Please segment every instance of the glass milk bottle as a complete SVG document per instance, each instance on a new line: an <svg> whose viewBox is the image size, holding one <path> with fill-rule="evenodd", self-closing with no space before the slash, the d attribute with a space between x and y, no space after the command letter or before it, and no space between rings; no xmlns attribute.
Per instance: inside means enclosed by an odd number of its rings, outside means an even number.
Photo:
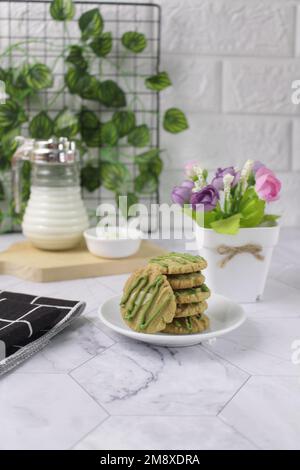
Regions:
<svg viewBox="0 0 300 470"><path fill-rule="evenodd" d="M66 250L74 247L81 241L83 232L88 226L88 216L82 200L79 179L79 172L76 160L76 152L75 143L61 137L58 141L52 140L44 141L24 140L22 145L18 149L13 158L14 191L16 212L20 212L21 201L20 164L23 160L29 160L31 164L31 184L30 197L25 212L22 225L23 233L36 247L46 250Z"/></svg>

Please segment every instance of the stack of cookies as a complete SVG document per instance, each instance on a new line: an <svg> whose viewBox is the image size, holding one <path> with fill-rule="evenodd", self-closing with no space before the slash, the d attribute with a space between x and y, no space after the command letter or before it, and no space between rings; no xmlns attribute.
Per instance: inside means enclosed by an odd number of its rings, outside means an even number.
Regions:
<svg viewBox="0 0 300 470"><path fill-rule="evenodd" d="M174 252L151 259L146 267L138 270L129 278L124 287L124 291L121 303L121 309L122 317L129 327L137 331L147 333L155 333L160 332L172 334L185 334L198 333L208 328L209 324L209 319L204 313L207 308L206 300L210 295L210 291L204 283L205 279L201 271L207 267L206 261L200 256L195 256L188 254Z"/></svg>

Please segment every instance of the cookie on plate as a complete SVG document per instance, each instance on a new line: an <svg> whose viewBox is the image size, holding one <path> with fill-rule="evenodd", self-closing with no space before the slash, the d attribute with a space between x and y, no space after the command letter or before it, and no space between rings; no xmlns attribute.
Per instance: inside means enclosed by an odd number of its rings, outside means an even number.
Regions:
<svg viewBox="0 0 300 470"><path fill-rule="evenodd" d="M130 328L136 331L146 333L156 333L161 331L174 319L176 308L176 302L174 293L166 277L154 266L148 266L134 272L127 281L124 287L123 295L121 301L121 312L123 319Z"/></svg>
<svg viewBox="0 0 300 470"><path fill-rule="evenodd" d="M172 323L168 324L162 333L165 333L177 335L182 334L193 334L202 332L206 330L209 326L209 321L208 317L204 314L199 315L183 318L175 318Z"/></svg>
<svg viewBox="0 0 300 470"><path fill-rule="evenodd" d="M175 318L179 318L192 316L197 315L204 313L207 309L208 305L206 301L202 301L204 302L191 303L187 304L177 304L177 306L175 314Z"/></svg>
<svg viewBox="0 0 300 470"><path fill-rule="evenodd" d="M177 304L188 304L197 302L201 302L209 298L210 296L210 291L206 285L207 284L203 284L199 287L187 289L183 289L174 291L175 296Z"/></svg>
<svg viewBox="0 0 300 470"><path fill-rule="evenodd" d="M170 253L153 258L149 260L149 264L158 267L162 274L182 274L187 273L198 272L207 267L207 262L201 256L197 256L189 254L183 253L170 252Z"/></svg>
<svg viewBox="0 0 300 470"><path fill-rule="evenodd" d="M195 272L193 273L168 275L168 280L172 288L175 290L191 288L200 286L201 285L205 282L205 278L203 274L200 272Z"/></svg>

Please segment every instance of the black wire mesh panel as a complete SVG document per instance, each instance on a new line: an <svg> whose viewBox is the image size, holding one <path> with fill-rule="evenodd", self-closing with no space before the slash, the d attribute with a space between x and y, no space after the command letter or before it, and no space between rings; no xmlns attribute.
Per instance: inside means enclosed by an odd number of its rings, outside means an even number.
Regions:
<svg viewBox="0 0 300 470"><path fill-rule="evenodd" d="M30 119L40 111L46 109L50 117L55 117L64 107L75 113L83 106L98 113L100 120L108 121L114 112L93 101L86 101L76 95L70 95L65 87L64 78L67 68L64 55L59 55L59 51L66 50L68 45L75 44L80 38L80 30L78 26L78 19L84 12L94 8L99 8L105 23L105 31L113 33L113 49L107 58L94 60L91 72L102 80L114 80L125 91L129 109L135 112L138 124L147 124L151 132L151 141L148 148L159 148L159 94L146 88L144 84L145 78L158 73L160 58L160 7L155 4L122 2L76 1L76 13L73 19L67 23L54 21L50 14L50 0L12 1L0 0L0 54L12 48L10 54L1 55L1 66L15 66L27 60L44 63L51 69L54 76L54 83L51 89L41 90L38 99L28 101L26 111ZM140 54L127 53L121 44L121 36L128 31L137 31L145 34L148 42L147 48ZM101 202L114 201L114 194L101 186L91 193L84 188L83 195L87 207L94 210ZM132 182L137 173L133 157L142 151L119 141L117 148L120 160L131 170ZM160 200L158 188L155 193L141 195L140 202L149 205ZM90 149L89 157L83 156L84 161L92 155L96 158L96 149ZM28 134L28 125L24 125L23 131Z"/></svg>

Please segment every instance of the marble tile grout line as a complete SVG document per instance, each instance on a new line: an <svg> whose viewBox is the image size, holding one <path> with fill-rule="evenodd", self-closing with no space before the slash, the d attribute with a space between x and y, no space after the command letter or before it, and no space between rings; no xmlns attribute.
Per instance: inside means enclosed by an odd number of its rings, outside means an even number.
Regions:
<svg viewBox="0 0 300 470"><path fill-rule="evenodd" d="M79 439L69 447L69 450L73 450L76 445L77 445L90 435L91 433L102 426L107 420L111 418L111 415L107 414L109 415L107 416L99 423L86 433Z"/></svg>
<svg viewBox="0 0 300 470"><path fill-rule="evenodd" d="M71 370L69 370L67 374L71 376L73 372L86 364L93 359L94 359L102 354L117 344L116 340L114 343L107 347L103 349L98 353L97 353L93 356L89 358L83 363L77 366L76 366Z"/></svg>
<svg viewBox="0 0 300 470"><path fill-rule="evenodd" d="M245 370L239 366L230 361L226 358L222 356L218 353L209 349L202 343L198 345L196 345L200 348L206 350L204 351L210 353L226 362L232 366L238 369L247 375L250 376L249 372Z"/></svg>
<svg viewBox="0 0 300 470"><path fill-rule="evenodd" d="M87 396L93 400L98 406L100 408L108 415L106 416L110 416L110 414L95 398L87 392L87 390L74 378L71 374L67 374L84 392Z"/></svg>
<svg viewBox="0 0 300 470"><path fill-rule="evenodd" d="M218 417L223 411L227 406L227 405L231 403L232 401L238 394L248 382L250 380L252 376L250 375L249 375L242 385L238 388L229 400L223 405L219 411L216 416Z"/></svg>
<svg viewBox="0 0 300 470"><path fill-rule="evenodd" d="M263 450L258 444L251 439L246 436L231 424L229 423L220 416L218 414L216 418L220 421L220 422L226 426L231 429L256 448L256 450Z"/></svg>

